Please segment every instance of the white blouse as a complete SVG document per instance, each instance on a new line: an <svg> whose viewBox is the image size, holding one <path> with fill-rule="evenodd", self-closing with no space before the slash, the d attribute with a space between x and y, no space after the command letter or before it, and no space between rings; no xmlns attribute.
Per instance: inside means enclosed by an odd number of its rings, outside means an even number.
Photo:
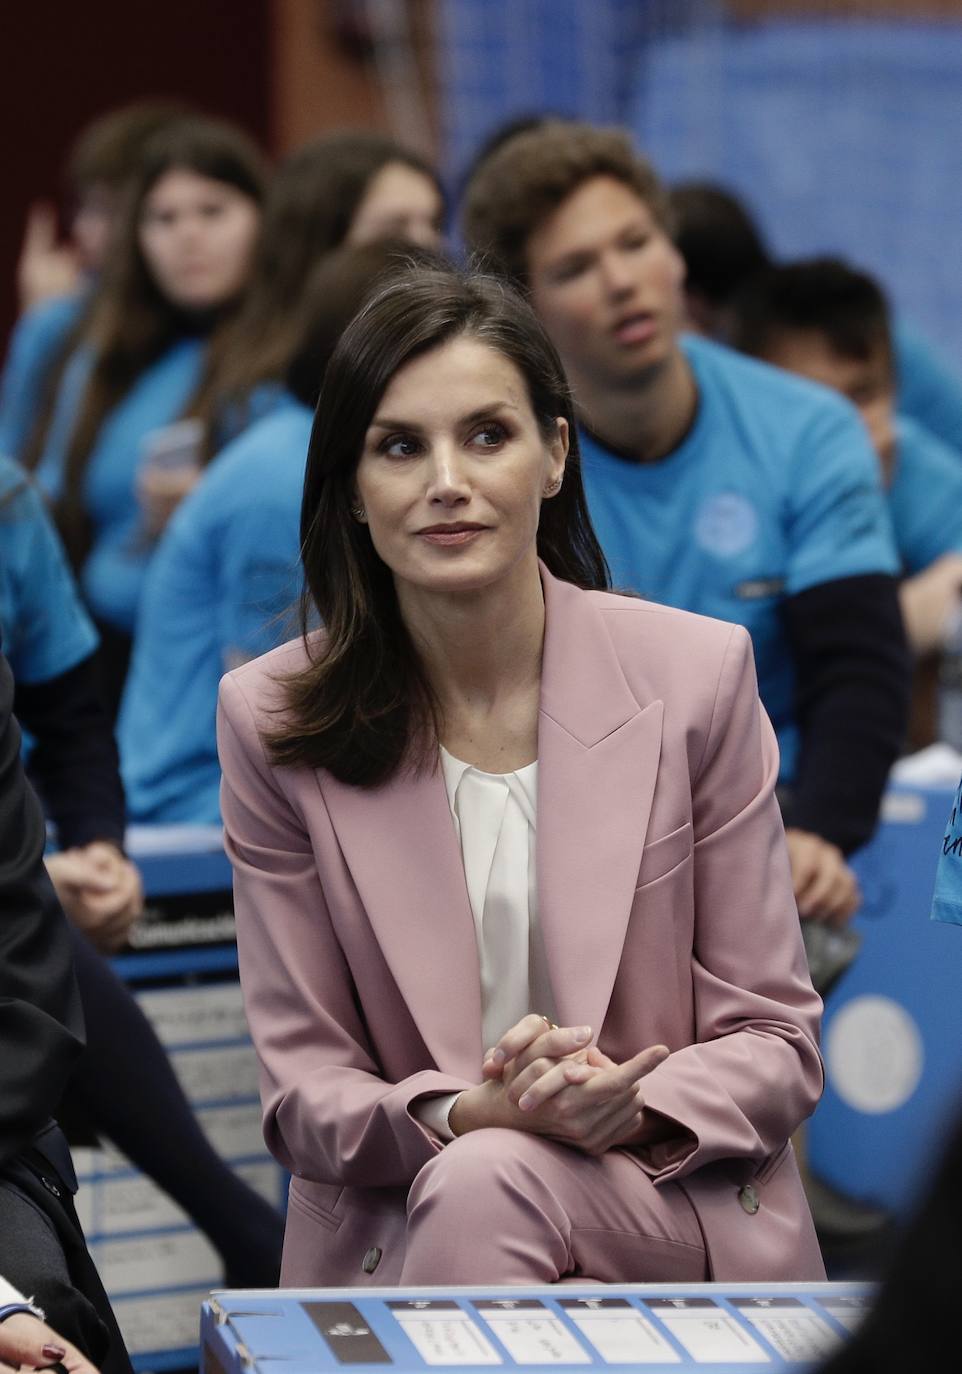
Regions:
<svg viewBox="0 0 962 1374"><path fill-rule="evenodd" d="M555 1019L543 941L538 920L535 854L537 789L537 762L507 774L488 774L452 756L441 746L441 762L452 815L461 849L468 897L475 924L481 975L482 1030L485 1049L494 1046L505 1031L532 1010ZM416 1104L415 1114L445 1140L453 1137L446 1120L457 1093L424 1100Z"/></svg>

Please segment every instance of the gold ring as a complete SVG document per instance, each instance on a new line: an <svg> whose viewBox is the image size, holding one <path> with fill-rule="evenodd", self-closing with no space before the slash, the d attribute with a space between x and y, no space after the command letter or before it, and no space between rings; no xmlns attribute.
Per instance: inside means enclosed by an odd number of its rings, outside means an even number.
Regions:
<svg viewBox="0 0 962 1374"><path fill-rule="evenodd" d="M548 1017L543 1014L538 1014L545 1023L549 1031L559 1029L558 1025L550 1020Z"/></svg>

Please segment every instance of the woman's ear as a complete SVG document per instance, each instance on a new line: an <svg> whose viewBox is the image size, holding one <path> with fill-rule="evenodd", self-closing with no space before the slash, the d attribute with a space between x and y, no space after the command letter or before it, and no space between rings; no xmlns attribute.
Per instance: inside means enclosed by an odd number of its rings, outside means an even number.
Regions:
<svg viewBox="0 0 962 1374"><path fill-rule="evenodd" d="M548 470L543 490L543 495L546 499L558 494L563 483L565 466L569 444L568 422L562 417L556 417L556 436L548 442Z"/></svg>

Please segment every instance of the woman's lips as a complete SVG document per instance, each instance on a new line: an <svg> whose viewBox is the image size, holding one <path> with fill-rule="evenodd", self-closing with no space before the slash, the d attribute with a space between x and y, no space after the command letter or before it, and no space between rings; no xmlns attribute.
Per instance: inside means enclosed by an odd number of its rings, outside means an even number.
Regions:
<svg viewBox="0 0 962 1374"><path fill-rule="evenodd" d="M484 527L473 527L447 530L427 530L419 532L419 537L430 543L442 546L455 546L470 542L484 531Z"/></svg>
<svg viewBox="0 0 962 1374"><path fill-rule="evenodd" d="M617 343L624 345L633 345L646 342L653 336L656 330L656 323L653 316L640 314L631 317L616 326L613 332Z"/></svg>

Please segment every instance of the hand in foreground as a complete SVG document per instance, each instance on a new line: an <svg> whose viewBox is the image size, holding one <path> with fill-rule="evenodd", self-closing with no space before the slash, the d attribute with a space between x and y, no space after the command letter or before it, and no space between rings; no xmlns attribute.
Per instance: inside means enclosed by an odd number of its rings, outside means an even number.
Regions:
<svg viewBox="0 0 962 1374"><path fill-rule="evenodd" d="M791 827L786 832L794 891L800 917L842 926L849 920L861 904L861 893L854 874L837 847L816 834Z"/></svg>
<svg viewBox="0 0 962 1374"><path fill-rule="evenodd" d="M143 911L143 891L139 871L114 845L100 840L90 844L46 856L45 863L64 910L72 921L101 952L111 952L125 945L131 927Z"/></svg>
<svg viewBox="0 0 962 1374"><path fill-rule="evenodd" d="M29 1313L17 1312L0 1323L0 1371L43 1369L58 1364L71 1374L97 1374L97 1370L76 1348L44 1322Z"/></svg>
<svg viewBox="0 0 962 1374"><path fill-rule="evenodd" d="M650 1047L619 1066L589 1046L590 1027L547 1028L543 1017L527 1016L507 1033L484 1061L485 1082L459 1095L448 1118L455 1135L484 1127L500 1126L546 1136L595 1156L640 1137L644 1121L644 1101L639 1081L669 1055L666 1046Z"/></svg>

